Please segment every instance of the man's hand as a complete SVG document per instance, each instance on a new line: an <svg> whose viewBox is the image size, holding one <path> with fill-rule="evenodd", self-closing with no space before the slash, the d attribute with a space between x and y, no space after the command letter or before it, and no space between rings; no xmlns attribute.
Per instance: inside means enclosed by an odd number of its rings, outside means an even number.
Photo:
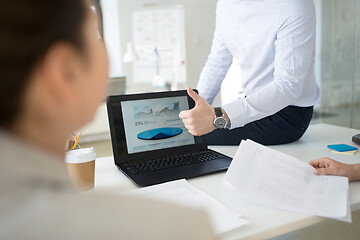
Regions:
<svg viewBox="0 0 360 240"><path fill-rule="evenodd" d="M315 174L318 175L332 175L348 177L349 181L349 182L357 180L359 180L360 175L359 168L359 164L350 165L348 164L341 163L329 158L324 157L314 160L310 161L309 164L315 168Z"/></svg>
<svg viewBox="0 0 360 240"><path fill-rule="evenodd" d="M188 86L187 92L190 97L195 101L195 106L193 109L187 110L180 112L179 116L182 120L188 130L192 135L199 136L203 135L215 130L214 124L213 124L215 117L215 112L213 107L207 103L207 101L200 96L189 87Z"/></svg>

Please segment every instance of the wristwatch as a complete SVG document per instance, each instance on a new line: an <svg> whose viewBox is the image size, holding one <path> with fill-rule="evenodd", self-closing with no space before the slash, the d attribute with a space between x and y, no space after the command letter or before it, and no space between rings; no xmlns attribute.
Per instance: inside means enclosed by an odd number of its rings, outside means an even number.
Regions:
<svg viewBox="0 0 360 240"><path fill-rule="evenodd" d="M215 109L214 107L215 113L214 125L216 129L225 129L227 126L227 121L222 112L222 111L221 107L216 107Z"/></svg>

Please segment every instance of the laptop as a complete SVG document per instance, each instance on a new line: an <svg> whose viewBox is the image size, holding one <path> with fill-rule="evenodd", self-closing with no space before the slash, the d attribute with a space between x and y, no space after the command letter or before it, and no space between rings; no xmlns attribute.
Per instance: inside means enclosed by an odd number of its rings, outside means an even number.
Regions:
<svg viewBox="0 0 360 240"><path fill-rule="evenodd" d="M137 185L143 187L184 178L190 178L223 171L227 170L231 162L231 158L215 151L208 149L205 136L196 137L189 133L178 115L183 110L188 110L194 107L195 103L187 94L186 90L126 95L110 96L107 99L107 107L115 165Z"/></svg>

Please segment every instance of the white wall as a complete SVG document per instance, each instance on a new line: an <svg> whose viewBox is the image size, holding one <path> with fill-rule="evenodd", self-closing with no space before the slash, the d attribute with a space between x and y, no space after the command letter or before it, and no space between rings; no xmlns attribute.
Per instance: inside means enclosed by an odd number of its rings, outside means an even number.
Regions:
<svg viewBox="0 0 360 240"><path fill-rule="evenodd" d="M115 31L113 30L119 28L119 22L117 10L118 6L118 0L102 0L101 3L102 11L107 13L103 14L104 34L106 45L110 47L111 51L108 52L110 63L109 77L119 77L124 75L122 69L122 56L121 58L122 53L120 49L120 36L119 31ZM111 24L111 28L106 27Z"/></svg>
<svg viewBox="0 0 360 240"><path fill-rule="evenodd" d="M349 106L353 101L352 96L354 76L355 44L355 19L356 15L355 8L355 0L348 0L344 1L336 0L316 0L318 28L317 29L317 34L320 38L317 43L317 72L320 78L322 95L321 106L323 109L341 106Z"/></svg>

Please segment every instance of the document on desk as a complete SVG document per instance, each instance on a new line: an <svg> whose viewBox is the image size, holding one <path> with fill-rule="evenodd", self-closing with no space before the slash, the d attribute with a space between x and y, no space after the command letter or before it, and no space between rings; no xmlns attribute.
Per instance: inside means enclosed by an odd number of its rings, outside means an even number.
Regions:
<svg viewBox="0 0 360 240"><path fill-rule="evenodd" d="M307 163L249 140L242 141L228 170L225 176L225 184L230 186L238 192L251 199L260 203L273 207L284 210L326 217L348 222L351 222L351 214L349 204L349 186L348 179L344 177L332 176L318 176L314 174L314 168Z"/></svg>
<svg viewBox="0 0 360 240"><path fill-rule="evenodd" d="M213 198L190 184L184 179L182 179L139 189L134 190L124 193L128 195L147 197L151 199L168 202L192 208L200 208L207 212L214 230L218 234L223 233L238 227L240 227L248 223L248 221L242 218L241 215L229 209Z"/></svg>

